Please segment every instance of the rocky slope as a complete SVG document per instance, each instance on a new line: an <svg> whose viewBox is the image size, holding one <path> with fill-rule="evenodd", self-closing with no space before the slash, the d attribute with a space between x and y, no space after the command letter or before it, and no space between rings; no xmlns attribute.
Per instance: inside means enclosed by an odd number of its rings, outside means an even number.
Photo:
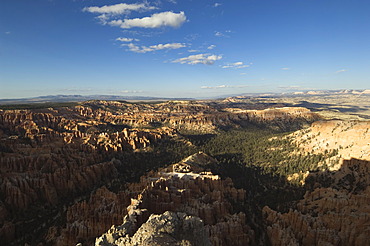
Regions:
<svg viewBox="0 0 370 246"><path fill-rule="evenodd" d="M370 135L369 131L370 121L348 121L333 120L314 122L309 128L295 132L286 137L299 148L298 153L306 155L314 153L321 153L333 151L337 154L317 165L327 164L328 168L324 171L304 174L306 194L288 211L275 211L267 206L263 208L263 213L267 227L267 232L272 245L369 245L368 239L370 235L370 155Z"/></svg>
<svg viewBox="0 0 370 246"><path fill-rule="evenodd" d="M223 180L218 176L206 171L205 166L214 160L202 153L198 153L181 162L160 170L141 179L141 185L146 184L144 188L136 198L131 200L131 204L127 208L127 214L124 218L122 225L114 226L100 237L96 239L95 245L149 245L155 241L158 245L167 245L163 242L170 242L174 245L253 245L254 239L254 231L246 223L246 214L237 211L233 204L244 203L246 198L246 191L235 189L230 179ZM197 238L192 244L189 240L193 240ZM175 214L167 211L177 212ZM167 223L170 228L166 228ZM199 237L194 237L197 233ZM194 231L198 232L192 235Z"/></svg>
<svg viewBox="0 0 370 246"><path fill-rule="evenodd" d="M370 121L348 121L333 120L329 121L318 121L313 123L309 128L298 131L292 134L288 138L299 147L301 152L312 153L323 153L326 151L336 151L336 155L326 162L328 165L330 170L337 170L342 166L337 160L341 158L346 159L354 158L370 160Z"/></svg>
<svg viewBox="0 0 370 246"><path fill-rule="evenodd" d="M324 173L312 178L314 190L307 191L303 199L299 201L295 210L292 209L285 213L281 213L274 211L268 207L264 207L263 211L267 225L267 231L272 245L369 245L370 229L370 162L356 159L344 160L341 169L333 173Z"/></svg>
<svg viewBox="0 0 370 246"><path fill-rule="evenodd" d="M94 124L84 122L84 118L78 118L69 108L59 110L51 109L29 111L25 110L5 111L0 111L0 173L1 177L0 182L0 238L6 242L17 244L15 239L24 240L21 236L36 234L45 229L46 224L53 223L53 218L57 217L61 210L59 207L79 197L104 184L109 184L118 177L117 168L122 167L122 161L113 158L116 153L144 148L163 138L170 137L175 133L172 129L143 130L124 129L120 132L94 131L85 131L78 128L82 124L94 126Z"/></svg>
<svg viewBox="0 0 370 246"><path fill-rule="evenodd" d="M133 236L129 238L122 238L118 239L120 245L154 246L169 245L182 246L189 245L210 246L211 244L207 231L202 220L198 217L192 216L179 212L176 213L168 211L159 215L152 214L145 223L141 225L139 229L135 232ZM126 229L123 224L119 229L123 231ZM109 243L103 242L97 243L101 245L103 244L110 245Z"/></svg>
<svg viewBox="0 0 370 246"><path fill-rule="evenodd" d="M92 101L86 103L82 106L74 108L84 117L111 122L118 125L123 124L134 127L163 126L173 127L180 129L206 133L212 132L220 127L231 126L233 127L242 125L247 122L252 123L263 124L277 128L285 128L289 126L293 129L297 129L301 126L319 119L318 115L304 108L295 107L260 109L262 110L244 109L245 105L214 104L205 102L179 101L151 104L133 104L122 102Z"/></svg>

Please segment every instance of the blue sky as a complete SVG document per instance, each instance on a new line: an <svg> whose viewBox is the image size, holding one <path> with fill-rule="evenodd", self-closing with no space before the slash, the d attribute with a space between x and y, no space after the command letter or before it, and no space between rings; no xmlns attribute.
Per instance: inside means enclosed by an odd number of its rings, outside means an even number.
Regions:
<svg viewBox="0 0 370 246"><path fill-rule="evenodd" d="M365 0L157 0L136 1L77 0L0 0L0 98L16 98L60 94L79 94L83 95L104 94L135 96L200 97L259 92L276 92L327 89L368 89L370 84L370 2Z"/></svg>

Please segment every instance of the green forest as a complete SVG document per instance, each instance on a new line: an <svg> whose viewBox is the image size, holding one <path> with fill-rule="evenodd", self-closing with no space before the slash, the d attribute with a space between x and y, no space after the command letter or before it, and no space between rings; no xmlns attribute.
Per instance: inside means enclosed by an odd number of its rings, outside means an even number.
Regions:
<svg viewBox="0 0 370 246"><path fill-rule="evenodd" d="M221 131L217 134L193 135L184 135L193 145L194 151L202 151L217 159L221 163L225 165L234 165L261 169L264 174L269 174L273 176L287 176L295 173L308 171L312 172L327 168L325 165L318 167L318 163L336 154L335 151L317 154L307 153L302 153L302 151L296 151L297 147L286 136L290 133L281 133L270 130L254 128L243 128L241 129L234 129L226 131Z"/></svg>
<svg viewBox="0 0 370 246"><path fill-rule="evenodd" d="M262 206L267 205L271 207L282 211L290 207L292 202L301 198L305 191L305 187L302 186L299 179L288 182L287 177L292 174L297 173L303 173L307 171L314 172L325 170L326 166L324 160L338 153L334 151L317 154L296 152L297 148L286 136L291 132L279 132L272 130L252 127L219 131L217 134L193 134L183 135L184 140L166 140L155 145L151 154L157 156L157 158L153 158L151 162L146 165L141 162L148 170L153 167L153 160L158 161L157 167L177 162L190 155L201 151L215 158L219 163L215 166L211 167L212 171L220 175L225 178L231 177L236 187L246 189L253 198L253 202L256 202L256 206ZM322 166L318 166L321 161Z"/></svg>

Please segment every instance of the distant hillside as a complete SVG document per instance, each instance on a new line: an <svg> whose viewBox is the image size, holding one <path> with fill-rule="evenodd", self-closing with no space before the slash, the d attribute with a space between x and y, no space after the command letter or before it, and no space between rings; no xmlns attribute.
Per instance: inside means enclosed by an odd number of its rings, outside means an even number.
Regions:
<svg viewBox="0 0 370 246"><path fill-rule="evenodd" d="M157 97L135 96L128 96L106 95L84 95L86 96L80 95L49 95L47 96L42 96L29 98L11 99L0 99L0 105L11 104L22 104L35 103L58 102L79 102L91 100L136 100L140 101L163 100L188 100L191 98L169 98Z"/></svg>
<svg viewBox="0 0 370 246"><path fill-rule="evenodd" d="M370 89L360 90L345 89L341 90L310 90L294 91L278 93L248 93L236 96L231 96L228 98L238 98L238 99L246 97L279 97L284 96L282 97L293 96L291 97L300 96L308 96L306 97L321 95L329 96L334 95L361 95L370 96Z"/></svg>
<svg viewBox="0 0 370 246"><path fill-rule="evenodd" d="M39 103L52 103L75 102L80 102L92 100L96 100L117 101L121 100L138 101L156 101L179 100L210 99L208 100L224 99L229 102L239 102L240 100L252 98L271 98L292 97L290 98L303 97L308 98L318 96L370 96L370 89L362 90L353 90L348 89L344 90L322 90L300 91L295 91L279 93L249 93L229 95L223 95L207 98L200 97L196 98L179 98L163 97L141 96L131 96L109 95L51 95L35 97L14 99L0 99L0 105L22 104Z"/></svg>
<svg viewBox="0 0 370 246"><path fill-rule="evenodd" d="M237 105L242 103L246 103L250 105L267 105L270 107L304 107L309 109L314 112L319 113L323 118L328 119L365 120L370 120L370 90L322 90L318 91L293 92L276 94L262 94L258 96L253 96L246 94L234 97L228 97L223 100L224 103L229 104Z"/></svg>

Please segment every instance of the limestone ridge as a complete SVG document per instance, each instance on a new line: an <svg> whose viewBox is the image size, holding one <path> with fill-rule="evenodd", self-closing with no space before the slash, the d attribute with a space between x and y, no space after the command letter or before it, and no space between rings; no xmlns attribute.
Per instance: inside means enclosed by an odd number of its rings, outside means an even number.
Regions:
<svg viewBox="0 0 370 246"><path fill-rule="evenodd" d="M291 209L288 213L281 213L274 211L268 207L263 207L263 213L268 226L267 230L272 246L286 245L369 245L370 231L370 162L356 159L344 160L341 168L334 173L324 173L317 177L312 177L313 187L317 187L310 191L307 191L303 199L298 202L296 211Z"/></svg>
<svg viewBox="0 0 370 246"><path fill-rule="evenodd" d="M246 216L243 212L235 213L232 203L245 203L246 191L234 188L231 179L223 180L217 175L211 173L203 168L205 162L209 164L216 161L203 153L198 153L180 162L141 178L141 184L147 184L136 199L131 199L131 203L127 208L127 214L124 218L122 225L114 226L96 240L95 245L105 246L120 245L253 245L254 239L254 231L246 223Z"/></svg>

